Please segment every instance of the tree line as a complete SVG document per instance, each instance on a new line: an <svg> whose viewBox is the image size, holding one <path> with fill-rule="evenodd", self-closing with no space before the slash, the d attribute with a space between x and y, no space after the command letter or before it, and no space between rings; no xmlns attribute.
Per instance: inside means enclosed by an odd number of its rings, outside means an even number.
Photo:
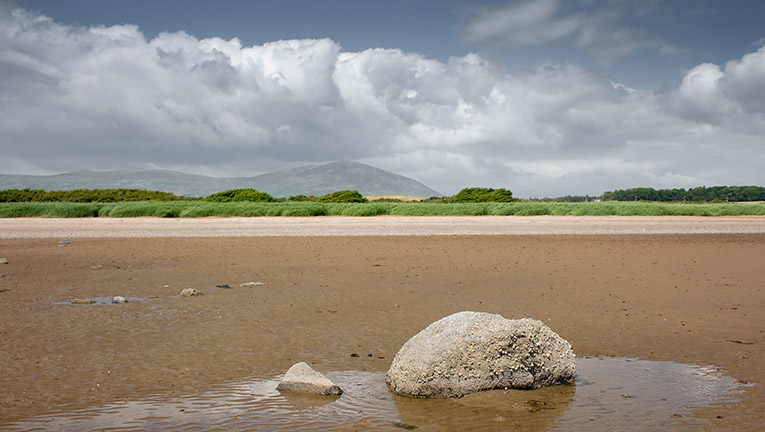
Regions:
<svg viewBox="0 0 765 432"><path fill-rule="evenodd" d="M136 201L177 201L188 200L188 198L165 192L141 190L142 189L82 189L62 191L47 191L39 189L28 189L12 189L0 190L0 202L77 202L81 203L96 202L104 203L113 202Z"/></svg>
<svg viewBox="0 0 765 432"><path fill-rule="evenodd" d="M180 196L167 192L151 191L136 189L81 189L66 191L48 191L37 189L14 189L0 190L0 203L7 202L77 202L81 203L96 202L104 203L130 201L175 201L198 200L210 202L265 202L308 201L328 203L365 203L369 201L356 190L342 190L320 196L308 195L299 195L286 198L276 198L267 193L248 188L243 188L217 192L202 198L192 198ZM515 201L510 191L503 188L498 189L486 188L464 188L455 195L448 197L432 197L424 200L428 202L461 203L470 202L510 202ZM383 201L401 201L394 199L388 198Z"/></svg>
<svg viewBox="0 0 765 432"><path fill-rule="evenodd" d="M634 188L606 192L601 196L601 200L614 201L645 201L678 202L688 201L693 202L732 202L765 201L765 187L753 186L722 186L706 187L705 186L687 189L674 189Z"/></svg>
<svg viewBox="0 0 765 432"><path fill-rule="evenodd" d="M246 188L228 190L212 194L202 198L193 198L175 195L174 193L136 189L81 189L66 191L47 191L39 189L14 189L0 190L0 203L9 202L76 202L83 203L98 202L103 203L133 201L182 201L197 200L215 202L266 202L309 201L329 203L363 203L369 201L356 190L343 190L320 196L312 196L299 195L286 198L276 198L267 193ZM732 202L765 201L765 187L753 186L716 186L685 189L667 189L641 188L620 189L603 193L600 197L585 196L568 196L557 198L530 199L531 201L554 202L581 202L599 199L605 201L709 202ZM502 188L497 189L472 187L463 189L453 196L428 198L422 201L432 203L460 203L511 202L518 201L509 190ZM401 201L396 199L388 198L381 200L388 202Z"/></svg>

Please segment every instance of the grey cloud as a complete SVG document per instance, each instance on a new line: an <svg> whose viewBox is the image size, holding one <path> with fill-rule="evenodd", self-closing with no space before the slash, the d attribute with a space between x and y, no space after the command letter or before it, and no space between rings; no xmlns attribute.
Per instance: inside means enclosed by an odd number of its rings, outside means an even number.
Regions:
<svg viewBox="0 0 765 432"><path fill-rule="evenodd" d="M506 43L521 46L531 46L554 42L561 42L583 50L602 64L609 64L637 50L646 49L654 49L665 55L678 52L679 48L662 40L646 30L629 26L626 22L630 16L639 16L657 12L658 2L649 2L597 1L583 2L579 12L570 12L565 8L570 4L559 0L514 1L505 6L493 9L484 9L477 12L464 28L464 36L467 41L475 43L492 42Z"/></svg>
<svg viewBox="0 0 765 432"><path fill-rule="evenodd" d="M639 90L606 81L576 66L548 64L523 74L510 75L475 53L442 62L394 49L373 49L347 53L329 39L280 41L245 47L236 39L198 39L182 32L161 34L147 41L135 26L83 28L64 26L22 10L0 14L0 173L52 173L81 169L160 167L224 176L251 175L287 166L352 158L415 178L447 194L467 186L508 187L518 196L547 196L569 194L598 194L609 188L638 186L689 187L712 183L765 184L761 146L765 130L761 101L753 96L763 87L763 49L721 67L704 63L690 70L677 90L663 94Z"/></svg>

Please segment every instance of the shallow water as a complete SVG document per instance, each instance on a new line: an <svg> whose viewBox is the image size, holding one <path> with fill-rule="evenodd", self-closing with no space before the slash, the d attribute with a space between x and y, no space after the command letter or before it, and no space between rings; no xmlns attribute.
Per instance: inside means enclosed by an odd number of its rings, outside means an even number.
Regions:
<svg viewBox="0 0 765 432"><path fill-rule="evenodd" d="M237 383L221 385L206 393L181 397L152 396L142 400L126 401L74 411L39 416L0 426L3 430L50 430L69 431L92 430L119 431L171 430L184 431L237 430L353 430L376 429L401 430L518 430L529 431L568 430L662 430L682 421L684 426L693 427L693 410L712 405L734 402L742 389L736 381L710 369L669 362L656 362L618 358L587 358L578 360L575 384L555 386L537 390L499 390L479 393L458 399L414 399L390 394L384 382L384 373L350 371L325 373L346 391L341 397L318 396L276 391L279 377L255 378Z"/></svg>
<svg viewBox="0 0 765 432"><path fill-rule="evenodd" d="M60 305L78 305L97 304L101 305L106 304L114 304L113 301L114 296L100 296L98 297L90 297L86 298L72 299L65 301L54 302L53 304ZM138 297L126 297L127 302L142 301L145 299Z"/></svg>

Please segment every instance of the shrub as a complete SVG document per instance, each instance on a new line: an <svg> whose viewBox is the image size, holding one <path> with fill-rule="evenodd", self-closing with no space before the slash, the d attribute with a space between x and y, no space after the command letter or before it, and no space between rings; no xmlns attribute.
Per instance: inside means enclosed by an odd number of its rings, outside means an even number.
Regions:
<svg viewBox="0 0 765 432"><path fill-rule="evenodd" d="M187 198L179 196L166 192L154 191L150 191L139 189L85 189L50 191L46 191L39 189L28 189L14 189L0 190L0 202L77 202L81 203L98 202L104 203L111 202L138 201L177 201L186 200Z"/></svg>
<svg viewBox="0 0 765 432"><path fill-rule="evenodd" d="M319 202L330 203L365 203L369 201L361 195L358 191L347 190L343 190L321 196L318 200Z"/></svg>
<svg viewBox="0 0 765 432"><path fill-rule="evenodd" d="M444 198L443 202L454 203L487 202L512 202L516 200L512 196L512 192L503 188L498 189L486 188L465 188L451 197Z"/></svg>
<svg viewBox="0 0 765 432"><path fill-rule="evenodd" d="M202 200L212 202L240 202L244 201L251 202L276 202L277 200L270 195L264 192L260 192L254 189L248 188L243 189L233 189L211 194Z"/></svg>

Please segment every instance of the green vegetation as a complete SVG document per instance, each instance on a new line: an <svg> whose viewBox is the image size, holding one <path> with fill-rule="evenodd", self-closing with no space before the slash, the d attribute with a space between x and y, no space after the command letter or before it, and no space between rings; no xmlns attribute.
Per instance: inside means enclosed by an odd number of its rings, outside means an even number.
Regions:
<svg viewBox="0 0 765 432"><path fill-rule="evenodd" d="M321 196L318 200L319 202L328 203L366 203L369 201L364 197L357 191L343 190Z"/></svg>
<svg viewBox="0 0 765 432"><path fill-rule="evenodd" d="M137 189L81 189L66 191L46 191L38 189L8 189L6 190L0 190L0 203L15 202L78 202L82 203L93 202L98 202L102 203L111 202L138 201L176 201L185 200L188 198L177 196L171 193L155 191L149 191Z"/></svg>
<svg viewBox="0 0 765 432"><path fill-rule="evenodd" d="M547 202L590 202L594 201L599 198L595 196L583 195L572 196L567 194L566 196L551 198L531 198L530 201Z"/></svg>
<svg viewBox="0 0 765 432"><path fill-rule="evenodd" d="M662 189L658 190L651 188L635 188L605 192L602 196L602 200L615 201L642 201L679 202L683 201L698 202L710 202L714 201L727 202L742 202L765 201L765 187L751 186L717 186L713 187L700 187L688 189Z"/></svg>
<svg viewBox="0 0 765 432"><path fill-rule="evenodd" d="M503 188L497 189L472 187L474 188L464 188L452 197L447 197L443 199L443 202L448 203L474 203L497 202L511 202L516 201L512 196L512 192Z"/></svg>
<svg viewBox="0 0 765 432"><path fill-rule="evenodd" d="M403 202L395 200L369 202L357 191L344 190L320 197L299 195L285 199L277 199L268 194L252 189L234 189L214 194L202 199L191 199L166 193L131 189L52 191L17 189L0 191L0 217L55 217L62 218L85 217L204 217L313 216L365 216L388 215L410 216L551 215L596 215L649 216L669 215L686 216L716 216L765 215L765 203L748 203L722 202L721 197L728 201L758 199L765 202L765 196L758 195L764 188L748 187L726 187L662 190L642 188L611 192L604 195L610 201L590 202L593 197L564 197L556 201L545 200L523 201L512 198L511 192L505 189L467 188L451 197L435 197L419 202ZM647 199L672 198L674 202L654 202L640 201ZM697 201L712 199L717 202L689 202L691 197ZM687 202L676 199L682 190ZM633 199L621 201L617 200L631 195Z"/></svg>
<svg viewBox="0 0 765 432"><path fill-rule="evenodd" d="M215 193L203 198L203 201L218 202L276 202L277 200L270 195L264 192L260 192L254 189L248 188L243 189L233 189Z"/></svg>
<svg viewBox="0 0 765 432"><path fill-rule="evenodd" d="M60 218L81 217L223 217L292 216L366 216L387 215L410 216L452 216L515 215L523 216L546 215L599 215L650 216L670 215L683 216L718 216L765 215L765 204L713 203L699 204L631 202L589 202L585 203L533 202L518 201L510 203L328 203L305 201L281 202L232 202L180 201L171 202L146 201L140 202L105 203L36 202L28 203L0 203L0 217L56 217Z"/></svg>

